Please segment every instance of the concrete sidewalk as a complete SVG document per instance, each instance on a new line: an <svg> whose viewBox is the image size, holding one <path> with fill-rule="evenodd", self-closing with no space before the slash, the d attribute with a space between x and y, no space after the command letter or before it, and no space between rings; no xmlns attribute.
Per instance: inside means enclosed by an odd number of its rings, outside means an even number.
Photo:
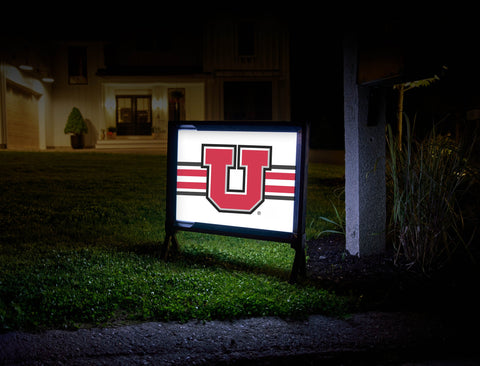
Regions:
<svg viewBox="0 0 480 366"><path fill-rule="evenodd" d="M476 347L476 338L471 338L460 325L454 322L446 324L431 316L412 313L387 313L371 312L356 314L345 320L316 315L304 320L289 321L276 318L256 318L231 321L188 322L183 324L176 322L153 322L107 328L82 329L75 331L64 331L56 330L38 333L13 332L0 335L0 365L7 365L318 365L465 365L480 365L480 354Z"/></svg>

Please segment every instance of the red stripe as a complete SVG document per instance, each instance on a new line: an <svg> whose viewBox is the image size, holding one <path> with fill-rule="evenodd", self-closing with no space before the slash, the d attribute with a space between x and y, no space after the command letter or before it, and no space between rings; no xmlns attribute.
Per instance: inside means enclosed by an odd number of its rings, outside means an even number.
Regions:
<svg viewBox="0 0 480 366"><path fill-rule="evenodd" d="M177 182L177 189L201 189L205 190L206 188L206 183L192 182Z"/></svg>
<svg viewBox="0 0 480 366"><path fill-rule="evenodd" d="M287 186L278 186L266 185L265 188L265 192L268 193L295 193L295 187Z"/></svg>
<svg viewBox="0 0 480 366"><path fill-rule="evenodd" d="M203 169L202 170L190 169L178 169L177 171L177 175L180 176L193 176L206 177L207 175L207 171Z"/></svg>
<svg viewBox="0 0 480 366"><path fill-rule="evenodd" d="M295 180L295 173L290 173L272 172L266 172L266 179L270 179L289 180Z"/></svg>
<svg viewBox="0 0 480 366"><path fill-rule="evenodd" d="M206 177L208 172L204 169L199 170L193 169L178 169L177 171L177 175L180 176L189 176ZM266 172L266 179L289 180L295 180L295 173L290 173L270 172Z"/></svg>
<svg viewBox="0 0 480 366"><path fill-rule="evenodd" d="M268 185L270 186L265 186L265 192L274 193L295 193L295 187L285 186L274 186ZM206 189L206 183L190 182L177 182L177 188L180 189Z"/></svg>

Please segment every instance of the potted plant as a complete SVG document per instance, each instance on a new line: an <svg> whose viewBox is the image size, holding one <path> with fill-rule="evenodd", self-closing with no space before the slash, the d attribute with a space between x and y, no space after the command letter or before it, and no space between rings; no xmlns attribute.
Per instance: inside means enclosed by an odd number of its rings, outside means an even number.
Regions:
<svg viewBox="0 0 480 366"><path fill-rule="evenodd" d="M108 127L107 138L110 139L115 139L116 137L117 131L116 127L110 126L112 127Z"/></svg>
<svg viewBox="0 0 480 366"><path fill-rule="evenodd" d="M80 149L84 147L84 134L88 133L88 128L86 123L81 113L77 107L73 107L69 115L65 126L64 133L66 134L71 133L71 144L72 148L76 149Z"/></svg>

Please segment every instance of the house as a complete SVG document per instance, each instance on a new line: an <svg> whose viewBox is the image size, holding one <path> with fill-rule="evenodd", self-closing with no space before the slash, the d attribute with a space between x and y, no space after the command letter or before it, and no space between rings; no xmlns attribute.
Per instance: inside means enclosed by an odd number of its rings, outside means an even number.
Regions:
<svg viewBox="0 0 480 366"><path fill-rule="evenodd" d="M251 120L290 120L289 34L287 25L275 17L216 16L180 24L172 22L137 27L134 32L128 29L72 35L59 32L48 36L42 35L29 37L2 35L0 57L0 147L11 149L68 149L70 144L69 136L63 130L68 116L73 107L78 107L90 128L85 140L87 147L106 148L137 145L165 149L169 120ZM117 137L111 141L108 131L115 128Z"/></svg>

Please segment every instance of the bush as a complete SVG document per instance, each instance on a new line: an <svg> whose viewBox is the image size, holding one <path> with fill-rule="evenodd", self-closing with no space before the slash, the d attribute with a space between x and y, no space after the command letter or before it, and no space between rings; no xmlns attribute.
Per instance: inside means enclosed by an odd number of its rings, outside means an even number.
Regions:
<svg viewBox="0 0 480 366"><path fill-rule="evenodd" d="M64 131L65 134L71 133L75 135L79 135L88 133L88 128L86 123L81 113L78 108L74 107L73 106L72 110L69 115Z"/></svg>
<svg viewBox="0 0 480 366"><path fill-rule="evenodd" d="M434 127L423 140L413 139L411 126L407 118L407 135L401 149L389 126L387 139L390 155L387 160L387 190L390 215L389 231L392 236L395 263L405 262L409 267L414 267L428 274L445 266L452 258L459 247L467 247L470 240L464 236L464 219L460 202L462 197L476 180L474 171L469 164L473 145L455 141L451 137L438 134Z"/></svg>

